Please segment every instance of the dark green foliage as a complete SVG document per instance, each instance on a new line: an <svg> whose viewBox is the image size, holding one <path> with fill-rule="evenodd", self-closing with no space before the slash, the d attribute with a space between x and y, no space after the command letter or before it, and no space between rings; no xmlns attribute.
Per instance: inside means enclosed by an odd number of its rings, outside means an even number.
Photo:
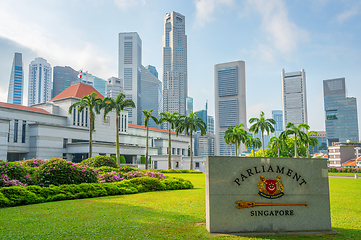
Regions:
<svg viewBox="0 0 361 240"><path fill-rule="evenodd" d="M144 192L161 190L165 190L166 188L165 184L160 181L160 180L156 178L145 177L142 177L138 178L134 178L130 180L128 180L132 183L137 185L140 192Z"/></svg>
<svg viewBox="0 0 361 240"><path fill-rule="evenodd" d="M15 162L0 162L0 175L5 174L10 178L8 179L15 179L20 181L21 182L25 182L25 177L27 174L26 167L23 166Z"/></svg>
<svg viewBox="0 0 361 240"><path fill-rule="evenodd" d="M149 164L151 164L151 156L149 156L148 163Z"/></svg>
<svg viewBox="0 0 361 240"><path fill-rule="evenodd" d="M98 174L102 174L114 171L118 173L122 173L121 168L115 167L117 168L113 167L103 166L104 167L94 168L96 170Z"/></svg>
<svg viewBox="0 0 361 240"><path fill-rule="evenodd" d="M141 156L141 164L145 164L145 156Z"/></svg>
<svg viewBox="0 0 361 240"><path fill-rule="evenodd" d="M28 190L24 187L14 186L10 186L12 187L4 187L0 189L0 191L9 201L9 206L21 205L25 205L27 204L43 202L45 198L40 197L34 193Z"/></svg>
<svg viewBox="0 0 361 240"><path fill-rule="evenodd" d="M1 191L0 194L0 208L10 206L10 202L8 198L7 199Z"/></svg>
<svg viewBox="0 0 361 240"><path fill-rule="evenodd" d="M124 156L122 154L120 157L120 164L126 164L126 160Z"/></svg>
<svg viewBox="0 0 361 240"><path fill-rule="evenodd" d="M80 166L62 159L56 158L52 158L47 161L39 167L38 175L37 176L38 184L41 186L48 186L52 184L55 185L71 184L90 183L95 183L98 181L96 172L88 166Z"/></svg>
<svg viewBox="0 0 361 240"><path fill-rule="evenodd" d="M107 195L107 191L103 188L101 184L88 184L84 183L79 185L82 190L87 194L87 197L94 197L105 196Z"/></svg>
<svg viewBox="0 0 361 240"><path fill-rule="evenodd" d="M127 166L122 166L120 169L120 171L126 173L127 172L134 171L138 170L138 169Z"/></svg>
<svg viewBox="0 0 361 240"><path fill-rule="evenodd" d="M116 162L112 157L105 156L101 155L99 155L97 156L83 160L80 164L81 165L85 165L90 167L97 168L104 166L112 167L116 168L117 167Z"/></svg>
<svg viewBox="0 0 361 240"><path fill-rule="evenodd" d="M204 172L195 170L181 169L171 169L167 170L161 169L149 169L145 171L155 172L166 173L198 173L202 174ZM141 170L140 168L139 171Z"/></svg>
<svg viewBox="0 0 361 240"><path fill-rule="evenodd" d="M161 179L160 181L165 184L166 188L166 190L186 189L190 189L195 187L193 185L189 180L185 180L181 178L167 178L165 179Z"/></svg>

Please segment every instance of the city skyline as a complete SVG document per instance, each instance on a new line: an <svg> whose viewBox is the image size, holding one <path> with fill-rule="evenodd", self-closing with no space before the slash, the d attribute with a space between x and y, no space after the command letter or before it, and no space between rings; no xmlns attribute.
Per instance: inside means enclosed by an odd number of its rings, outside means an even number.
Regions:
<svg viewBox="0 0 361 240"><path fill-rule="evenodd" d="M361 47L359 43L361 38L361 5L359 1L336 2L324 1L288 2L284 1L202 1L162 2L152 3L145 1L122 1L106 2L96 1L86 4L74 2L71 8L64 2L34 2L20 1L18 6L5 2L0 3L0 16L8 20L0 22L0 101L6 102L12 59L15 52L22 52L24 66L28 66L31 60L37 57L44 57L53 66L70 66L76 70L84 69L104 79L117 75L117 36L119 32L138 32L143 41L143 65L154 65L162 76L162 38L164 31L163 19L165 14L172 11L179 12L187 18L186 30L188 41L188 95L194 98L194 111L202 110L205 100L209 101L209 115L214 115L213 65L218 63L242 60L246 62L247 118L257 117L262 109L269 118L272 110L281 109L281 72L283 68L290 72L305 69L307 77L308 122L312 130L321 130L325 129L322 83L323 79L346 78L348 87L347 96L354 97L360 102L361 95L358 90L361 76L357 72L361 62ZM81 17L76 13L79 8L94 16L102 16L102 21ZM27 99L28 69L24 67L24 99Z"/></svg>

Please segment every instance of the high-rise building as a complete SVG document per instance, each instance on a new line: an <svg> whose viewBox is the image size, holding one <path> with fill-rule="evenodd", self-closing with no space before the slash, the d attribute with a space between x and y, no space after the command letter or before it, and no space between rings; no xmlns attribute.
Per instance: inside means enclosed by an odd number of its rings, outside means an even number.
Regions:
<svg viewBox="0 0 361 240"><path fill-rule="evenodd" d="M246 106L245 72L245 61L237 61L225 63L215 65L214 69L215 103L215 123L216 121L215 130L216 134L215 153L216 155L225 156L231 155L230 148L224 141L224 134L228 127L238 125L242 123L247 127ZM239 154L246 150L245 146L241 143ZM236 154L232 153L233 157Z"/></svg>
<svg viewBox="0 0 361 240"><path fill-rule="evenodd" d="M95 76L93 76L94 81L93 83L93 87L100 93L104 96L106 96L107 90L106 90L108 82L108 81L105 80Z"/></svg>
<svg viewBox="0 0 361 240"><path fill-rule="evenodd" d="M352 97L346 97L345 78L336 78L338 79L323 80L324 98L324 107L326 119L325 121L326 131L326 135L328 146L331 146L333 142L342 142L344 143L348 141L353 142L358 142L359 133L358 128L357 107L356 98Z"/></svg>
<svg viewBox="0 0 361 240"><path fill-rule="evenodd" d="M207 132L206 135L203 136L202 137L200 132L197 132L195 135L195 139L194 144L195 146L194 155L197 156L201 157L214 156L214 140L215 138L213 133Z"/></svg>
<svg viewBox="0 0 361 240"><path fill-rule="evenodd" d="M272 118L275 120L276 124L274 125L275 131L274 133L270 133L271 136L275 136L278 137L281 133L283 130L283 115L282 110L272 110Z"/></svg>
<svg viewBox="0 0 361 240"><path fill-rule="evenodd" d="M158 112L159 106L159 89L161 82L161 81L154 76L150 71L141 65L141 99L142 99L140 109L139 108L140 113L139 114L143 120L144 116L141 111L145 110L148 111L153 109L152 116L156 116L160 113ZM152 120L149 121L149 126L152 127L159 128L159 125L158 125ZM144 121L141 122L143 123L138 125L144 125Z"/></svg>
<svg viewBox="0 0 361 240"><path fill-rule="evenodd" d="M71 85L79 81L78 78L78 72L76 71L72 68L68 66L63 67L61 66L55 66L53 69L53 84L52 99Z"/></svg>
<svg viewBox="0 0 361 240"><path fill-rule="evenodd" d="M165 15L164 22L163 51L163 111L172 113L177 112L183 115L186 115L186 99L188 95L187 86L187 37L185 34L185 17L174 11Z"/></svg>
<svg viewBox="0 0 361 240"><path fill-rule="evenodd" d="M149 70L157 79L158 77L158 71L157 71L155 66L149 65L148 64L145 68Z"/></svg>
<svg viewBox="0 0 361 240"><path fill-rule="evenodd" d="M141 74L142 52L142 42L137 32L127 32L123 33L119 33L119 43L118 78L123 79L124 85L123 91L127 99L132 99L135 104L136 108L127 108L128 111L129 123L141 125L143 117L140 111L141 107Z"/></svg>
<svg viewBox="0 0 361 240"><path fill-rule="evenodd" d="M319 144L314 147L311 146L309 147L310 151L309 153L312 154L322 152L327 153L327 144L326 131L317 131L317 135L311 134L310 137L313 137L317 139Z"/></svg>
<svg viewBox="0 0 361 240"><path fill-rule="evenodd" d="M7 102L9 103L22 105L23 96L24 74L23 70L22 53L15 53L14 56L11 72L9 85Z"/></svg>
<svg viewBox="0 0 361 240"><path fill-rule="evenodd" d="M191 97L187 97L186 100L186 116L189 116L189 114L192 110L193 112L193 98Z"/></svg>
<svg viewBox="0 0 361 240"><path fill-rule="evenodd" d="M52 75L52 70L51 66L44 58L38 57L30 63L29 68L29 73L28 96L28 106L49 101L51 99L52 79L51 81Z"/></svg>
<svg viewBox="0 0 361 240"><path fill-rule="evenodd" d="M112 77L108 79L107 90L107 97L112 97L110 98L116 99L116 98L119 94L119 93L123 91L123 80L119 78L115 77Z"/></svg>
<svg viewBox="0 0 361 240"><path fill-rule="evenodd" d="M207 132L209 132L213 134L215 134L214 125L214 117L212 116L207 116Z"/></svg>
<svg viewBox="0 0 361 240"><path fill-rule="evenodd" d="M307 110L306 83L306 77L304 69L298 72L292 72L286 73L283 68L281 75L282 81L282 94L283 116L283 129L286 129L286 125L290 122L297 124L303 123L308 125Z"/></svg>

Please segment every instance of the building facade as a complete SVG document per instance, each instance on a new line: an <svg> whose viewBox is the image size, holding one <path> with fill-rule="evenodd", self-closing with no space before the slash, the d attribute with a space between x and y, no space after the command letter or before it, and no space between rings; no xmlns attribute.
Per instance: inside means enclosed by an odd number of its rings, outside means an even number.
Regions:
<svg viewBox="0 0 361 240"><path fill-rule="evenodd" d="M72 68L68 66L63 67L61 66L55 66L53 69L53 84L52 99L71 85L78 82L78 75L79 73Z"/></svg>
<svg viewBox="0 0 361 240"><path fill-rule="evenodd" d="M207 116L207 132L209 132L213 134L213 135L215 134L214 123L214 117L212 116Z"/></svg>
<svg viewBox="0 0 361 240"><path fill-rule="evenodd" d="M335 142L358 142L359 138L358 126L357 109L357 105L356 98L352 97L346 97L345 78L339 78L337 79L323 80L324 95L324 99L325 121L326 131L327 145L330 146Z"/></svg>
<svg viewBox="0 0 361 240"><path fill-rule="evenodd" d="M272 110L272 117L275 121L277 123L274 125L275 131L274 133L270 133L272 138L274 136L278 137L281 133L283 130L283 115L282 110Z"/></svg>
<svg viewBox="0 0 361 240"><path fill-rule="evenodd" d="M52 69L50 64L43 58L39 57L32 61L29 66L29 73L28 96L28 106L49 101L51 99L52 79Z"/></svg>
<svg viewBox="0 0 361 240"><path fill-rule="evenodd" d="M306 77L304 69L298 72L292 72L286 73L284 69L281 74L282 84L282 89L283 121L283 129L286 129L286 125L290 122L296 124L296 125L301 123L308 124L307 111L306 83Z"/></svg>
<svg viewBox="0 0 361 240"><path fill-rule="evenodd" d="M188 96L186 99L186 116L189 116L189 114L192 110L193 112L193 98Z"/></svg>
<svg viewBox="0 0 361 240"><path fill-rule="evenodd" d="M158 80L158 70L157 72L156 67L151 65L147 65L145 68L151 72L149 73L152 73Z"/></svg>
<svg viewBox="0 0 361 240"><path fill-rule="evenodd" d="M107 97L110 97L114 99L118 96L120 92L123 92L123 80L119 78L116 77L112 77L108 79L107 88Z"/></svg>
<svg viewBox="0 0 361 240"><path fill-rule="evenodd" d="M187 80L187 37L185 33L185 17L174 11L165 15L164 22L163 51L163 112L168 112L172 113L177 112L182 115L186 115L186 99L188 95Z"/></svg>
<svg viewBox="0 0 361 240"><path fill-rule="evenodd" d="M200 132L198 132L195 134L194 147L194 155L197 156L201 157L214 156L214 143L215 137L213 133L207 132L207 134L203 136L202 137Z"/></svg>
<svg viewBox="0 0 361 240"><path fill-rule="evenodd" d="M236 61L225 63L215 65L214 69L215 103L215 131L216 135L215 142L215 155L224 156L231 156L230 147L224 142L224 134L228 127L238 125L242 123L247 127L246 106L245 72L245 61ZM239 154L246 150L245 146L241 143ZM233 157L236 154L232 153Z"/></svg>
<svg viewBox="0 0 361 240"><path fill-rule="evenodd" d="M318 145L312 148L310 145L310 154L320 153L321 152L327 154L327 144L326 131L317 131L317 135L313 134L310 135L310 137L313 137L317 139L318 141Z"/></svg>
<svg viewBox="0 0 361 240"><path fill-rule="evenodd" d="M95 76L93 78L94 83L93 81L93 87L100 93L104 96L106 96L107 91L107 87L108 81L105 80Z"/></svg>
<svg viewBox="0 0 361 240"><path fill-rule="evenodd" d="M11 70L10 81L9 83L8 94L7 102L9 103L22 105L23 96L24 76L23 66L22 57L22 53L15 53Z"/></svg>
<svg viewBox="0 0 361 240"><path fill-rule="evenodd" d="M141 125L142 120L141 107L141 74L142 52L142 42L137 32L125 32L123 33L119 33L119 47L118 70L118 77L123 79L124 85L123 91L127 99L132 99L135 104L136 108L127 108L129 116L129 123Z"/></svg>

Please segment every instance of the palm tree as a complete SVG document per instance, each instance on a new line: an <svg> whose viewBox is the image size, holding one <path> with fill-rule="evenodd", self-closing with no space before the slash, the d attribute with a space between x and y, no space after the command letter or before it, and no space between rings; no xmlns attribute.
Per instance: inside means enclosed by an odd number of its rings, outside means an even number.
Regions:
<svg viewBox="0 0 361 240"><path fill-rule="evenodd" d="M263 145L262 144L261 140L257 137L254 138L252 135L248 135L246 140L245 142L245 146L246 144L247 148L251 148L252 147L253 151L253 155L255 158L255 148L259 148Z"/></svg>
<svg viewBox="0 0 361 240"><path fill-rule="evenodd" d="M195 132L199 129L201 133L201 137L202 136L206 135L206 130L207 126L203 119L199 118L197 113L193 113L193 111L191 111L188 116L182 116L178 119L180 119L180 123L177 128L177 133L179 133L185 131L185 132L189 137L190 135L190 170L193 170L193 141L192 136L193 138L193 132Z"/></svg>
<svg viewBox="0 0 361 240"><path fill-rule="evenodd" d="M266 131L268 136L270 131L273 133L275 130L273 125L276 124L275 120L271 118L272 119L265 119L264 115L265 115L263 111L261 111L260 118L251 118L249 121L250 124L254 123L249 130L255 134L256 134L260 131L261 131L262 141L262 149L263 157L265 157L264 150L264 132Z"/></svg>
<svg viewBox="0 0 361 240"><path fill-rule="evenodd" d="M84 96L77 102L72 104L69 108L69 114L72 114L73 109L77 107L78 107L77 112L79 113L83 111L83 110L87 108L89 112L88 117L89 115L89 158L93 157L92 156L92 134L94 130L94 125L95 113L99 114L102 104L102 99L98 98L97 99L97 94L93 91L90 95Z"/></svg>
<svg viewBox="0 0 361 240"><path fill-rule="evenodd" d="M284 138L289 135L293 135L294 133L294 148L295 154L294 158L297 158L297 137L299 137L300 141L303 142L304 142L307 136L307 134L306 133L302 131L302 129L309 130L309 125L302 123L297 126L296 125L296 124L289 122L286 127L286 130L281 133L282 137Z"/></svg>
<svg viewBox="0 0 361 240"><path fill-rule="evenodd" d="M309 151L309 147L311 146L313 148L319 144L319 142L317 138L313 137L311 137L311 135L315 135L319 134L315 131L311 131L307 132L306 136L307 136L305 140L307 147L306 152L307 150L307 158L311 157L310 156Z"/></svg>
<svg viewBox="0 0 361 240"><path fill-rule="evenodd" d="M116 111L116 162L119 167L120 165L120 161L119 140L119 120L121 111L123 111L125 107L130 107L135 108L135 105L132 99L125 99L125 97L124 93L119 93L116 99L115 99L108 97L104 98L103 100L104 116L104 120L108 113L114 110Z"/></svg>
<svg viewBox="0 0 361 240"><path fill-rule="evenodd" d="M224 134L224 139L226 144L229 145L230 145L230 156L232 156L232 144L234 143L233 132L233 127L231 126L229 127L228 127Z"/></svg>
<svg viewBox="0 0 361 240"><path fill-rule="evenodd" d="M142 111L144 115L144 125L146 128L146 148L145 165L145 169L148 169L148 138L149 124L149 120L152 119L157 125L158 123L158 119L156 117L152 116L151 115L151 114L153 110L152 108L151 110L147 111L146 110L142 110Z"/></svg>
<svg viewBox="0 0 361 240"><path fill-rule="evenodd" d="M275 136L270 139L271 147L273 149L277 148L278 156L279 158L280 156L280 151L286 144L285 140L283 140L285 139L281 137L277 137Z"/></svg>
<svg viewBox="0 0 361 240"><path fill-rule="evenodd" d="M168 169L171 169L171 130L176 128L176 126L179 122L179 113L175 112L176 113L165 112L163 112L159 114L160 118L158 121L158 124L160 124L164 122L167 122L168 124L169 135L168 144Z"/></svg>

